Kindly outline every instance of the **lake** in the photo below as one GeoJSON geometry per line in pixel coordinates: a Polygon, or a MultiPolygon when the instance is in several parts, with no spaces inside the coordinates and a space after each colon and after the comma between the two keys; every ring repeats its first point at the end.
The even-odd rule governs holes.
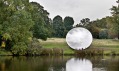
{"type": "Polygon", "coordinates": [[[82,57],[66,56],[43,56],[29,57],[21,56],[17,57],[9,56],[0,56],[0,71],[119,71],[119,57],[117,56],[113,57],[115,56],[104,56],[102,57],[103,56],[87,57],[82,57]]]}

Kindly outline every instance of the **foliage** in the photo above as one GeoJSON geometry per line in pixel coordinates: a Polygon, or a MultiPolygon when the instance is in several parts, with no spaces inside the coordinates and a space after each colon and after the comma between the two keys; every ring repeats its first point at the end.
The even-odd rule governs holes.
{"type": "Polygon", "coordinates": [[[117,27],[116,25],[115,27],[115,22],[114,17],[110,16],[112,17],[107,17],[106,22],[107,20],[108,32],[108,37],[110,38],[114,38],[118,37],[117,30],[116,31],[117,27]]]}
{"type": "MultiPolygon", "coordinates": [[[[112,20],[108,19],[109,20],[113,23],[113,29],[115,33],[117,33],[118,36],[117,36],[119,39],[119,6],[112,6],[111,10],[112,12],[111,11],[112,15],[112,20]]],[[[117,3],[118,3],[118,2],[117,1],[117,3]]]]}
{"type": "Polygon", "coordinates": [[[64,26],[63,21],[61,16],[57,15],[57,16],[53,18],[53,24],[52,22],[54,33],[53,31],[53,36],[56,37],[63,37],[64,35],[64,26]]]}
{"type": "Polygon", "coordinates": [[[94,39],[95,38],[99,39],[99,36],[100,28],[99,28],[95,26],[91,25],[89,29],[88,27],[88,29],[91,33],[94,39]]]}
{"type": "Polygon", "coordinates": [[[30,43],[28,49],[28,55],[39,55],[41,51],[42,46],[40,44],[38,40],[39,39],[34,38],[33,39],[30,43]]]}
{"type": "Polygon", "coordinates": [[[77,27],[86,27],[89,23],[90,25],[90,19],[88,18],[82,18],[84,19],[80,20],[80,23],[75,26],[77,27]]]}
{"type": "Polygon", "coordinates": [[[11,39],[11,36],[8,34],[6,33],[2,35],[2,39],[5,40],[11,39]]]}
{"type": "Polygon", "coordinates": [[[35,38],[44,39],[42,40],[47,40],[48,35],[47,31],[48,33],[48,30],[42,26],[36,23],[33,28],[33,35],[35,38]]]}
{"type": "Polygon", "coordinates": [[[99,34],[99,38],[102,39],[107,39],[108,37],[108,30],[106,29],[102,29],[99,34]]]}
{"type": "Polygon", "coordinates": [[[42,6],[39,4],[35,2],[31,2],[30,4],[32,5],[33,9],[33,10],[29,12],[32,14],[32,20],[33,20],[35,24],[31,30],[33,31],[33,37],[38,38],[39,40],[39,38],[44,40],[48,39],[46,38],[48,37],[52,34],[51,33],[50,27],[51,29],[50,25],[51,27],[50,23],[50,19],[48,17],[49,13],[45,10],[44,10],[43,6],[42,6]]]}
{"type": "Polygon", "coordinates": [[[65,32],[64,30],[65,34],[64,32],[64,38],[70,29],[71,30],[73,27],[74,21],[72,17],[67,16],[64,18],[64,22],[65,32]]]}
{"type": "Polygon", "coordinates": [[[10,22],[12,24],[10,24],[8,29],[6,31],[11,35],[13,47],[12,50],[13,54],[14,54],[18,53],[17,54],[21,55],[22,53],[23,55],[26,54],[26,51],[25,51],[28,45],[29,41],[29,39],[27,38],[32,37],[32,33],[29,31],[32,26],[33,26],[33,22],[31,18],[30,14],[24,11],[17,11],[19,12],[15,12],[15,14],[11,17],[10,22]],[[14,52],[16,51],[16,53],[14,52]]]}
{"type": "Polygon", "coordinates": [[[113,11],[110,13],[114,16],[118,14],[119,14],[119,10],[117,6],[111,6],[113,7],[109,10],[113,11]]]}
{"type": "Polygon", "coordinates": [[[11,48],[13,49],[11,49],[13,54],[16,55],[26,55],[27,53],[27,47],[25,43],[20,42],[16,44],[11,48]]]}
{"type": "Polygon", "coordinates": [[[1,9],[0,12],[0,27],[1,25],[0,30],[1,32],[0,33],[2,36],[2,38],[6,40],[8,39],[11,41],[7,41],[5,42],[9,45],[6,45],[10,47],[8,48],[12,47],[12,49],[11,49],[13,53],[13,54],[17,54],[21,55],[24,54],[22,55],[26,54],[26,49],[28,45],[29,41],[28,38],[31,37],[32,37],[32,32],[30,30],[31,28],[34,24],[33,19],[32,21],[31,15],[26,9],[26,8],[29,3],[27,0],[24,1],[20,0],[19,1],[13,0],[4,0],[0,1],[0,6],[1,4],[0,9],[1,9]],[[25,3],[27,4],[24,4],[25,3]]]}
{"type": "Polygon", "coordinates": [[[98,27],[103,29],[106,28],[107,28],[107,23],[106,18],[101,18],[103,19],[98,19],[95,21],[92,22],[98,27]]]}
{"type": "MultiPolygon", "coordinates": [[[[29,0],[17,0],[19,1],[13,0],[1,0],[0,3],[0,34],[1,36],[0,41],[1,43],[4,39],[7,46],[5,47],[9,48],[9,51],[11,48],[12,53],[16,55],[25,55],[27,52],[28,45],[30,42],[31,41],[27,38],[31,38],[34,37],[39,38],[45,40],[51,35],[51,31],[50,30],[51,26],[50,22],[51,22],[48,16],[50,14],[45,10],[44,10],[43,6],[42,6],[39,4],[35,2],[33,2],[29,3],[29,0]]],[[[32,42],[36,43],[35,41],[32,42]]]]}
{"type": "Polygon", "coordinates": [[[91,21],[89,20],[91,19],[86,18],[84,19],[82,19],[80,24],[76,25],[79,26],[81,26],[87,28],[92,34],[94,39],[95,38],[99,38],[99,33],[101,30],[102,29],[107,29],[107,23],[106,18],[99,19],[91,21]]]}
{"type": "Polygon", "coordinates": [[[85,26],[89,24],[90,20],[89,18],[84,18],[86,19],[83,19],[80,21],[83,26],[85,26]]]}

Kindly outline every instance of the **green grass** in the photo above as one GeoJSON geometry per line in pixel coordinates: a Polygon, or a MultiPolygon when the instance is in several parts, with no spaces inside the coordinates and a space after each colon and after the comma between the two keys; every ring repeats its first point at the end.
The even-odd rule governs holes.
{"type": "Polygon", "coordinates": [[[92,45],[96,47],[119,47],[119,40],[109,39],[94,39],[92,45]]]}
{"type": "Polygon", "coordinates": [[[104,50],[104,54],[112,54],[112,52],[116,52],[114,53],[119,54],[119,40],[111,39],[94,39],[91,45],[91,48],[97,49],[95,48],[102,49],[104,50]]]}
{"type": "Polygon", "coordinates": [[[60,48],[64,50],[64,54],[73,54],[75,52],[71,49],[70,48],[67,44],[65,40],[66,39],[60,38],[48,38],[48,40],[46,41],[39,40],[41,44],[43,47],[44,48],[60,48]]]}
{"type": "MultiPolygon", "coordinates": [[[[112,52],[116,52],[114,53],[119,54],[119,40],[109,39],[94,39],[89,49],[103,49],[104,50],[104,54],[111,54],[112,52]]],[[[46,41],[39,40],[41,44],[43,47],[44,48],[62,48],[64,50],[64,54],[73,54],[74,52],[75,51],[71,49],[67,44],[65,40],[66,39],[60,38],[48,38],[48,40],[46,41]]]]}

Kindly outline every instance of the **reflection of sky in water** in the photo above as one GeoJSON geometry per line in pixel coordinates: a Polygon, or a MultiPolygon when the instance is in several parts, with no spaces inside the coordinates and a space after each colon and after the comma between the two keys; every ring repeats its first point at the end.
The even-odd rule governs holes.
{"type": "Polygon", "coordinates": [[[91,45],[92,40],[92,36],[90,32],[84,28],[73,28],[73,29],[69,31],[66,37],[66,40],[68,44],[71,48],[76,49],[78,50],[83,48],[84,49],[88,47],[89,47],[90,43],[91,45]]]}
{"type": "Polygon", "coordinates": [[[92,71],[92,64],[90,60],[85,59],[71,58],[71,59],[67,61],[66,66],[66,71],[92,71]]]}
{"type": "Polygon", "coordinates": [[[93,68],[93,71],[108,71],[104,68],[93,68]]]}

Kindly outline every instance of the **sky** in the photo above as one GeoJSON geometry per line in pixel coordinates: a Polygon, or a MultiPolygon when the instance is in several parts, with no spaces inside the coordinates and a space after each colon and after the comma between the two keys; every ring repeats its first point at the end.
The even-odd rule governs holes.
{"type": "Polygon", "coordinates": [[[32,1],[40,3],[40,5],[42,5],[46,11],[47,10],[50,14],[49,16],[52,20],[55,16],[60,15],[63,19],[67,16],[73,17],[73,18],[75,22],[75,24],[80,23],[80,20],[84,18],[88,18],[92,21],[93,20],[100,19],[104,17],[112,15],[109,13],[111,12],[110,9],[114,4],[114,6],[118,5],[116,3],[117,0],[30,0],[31,3],[32,1]]]}

